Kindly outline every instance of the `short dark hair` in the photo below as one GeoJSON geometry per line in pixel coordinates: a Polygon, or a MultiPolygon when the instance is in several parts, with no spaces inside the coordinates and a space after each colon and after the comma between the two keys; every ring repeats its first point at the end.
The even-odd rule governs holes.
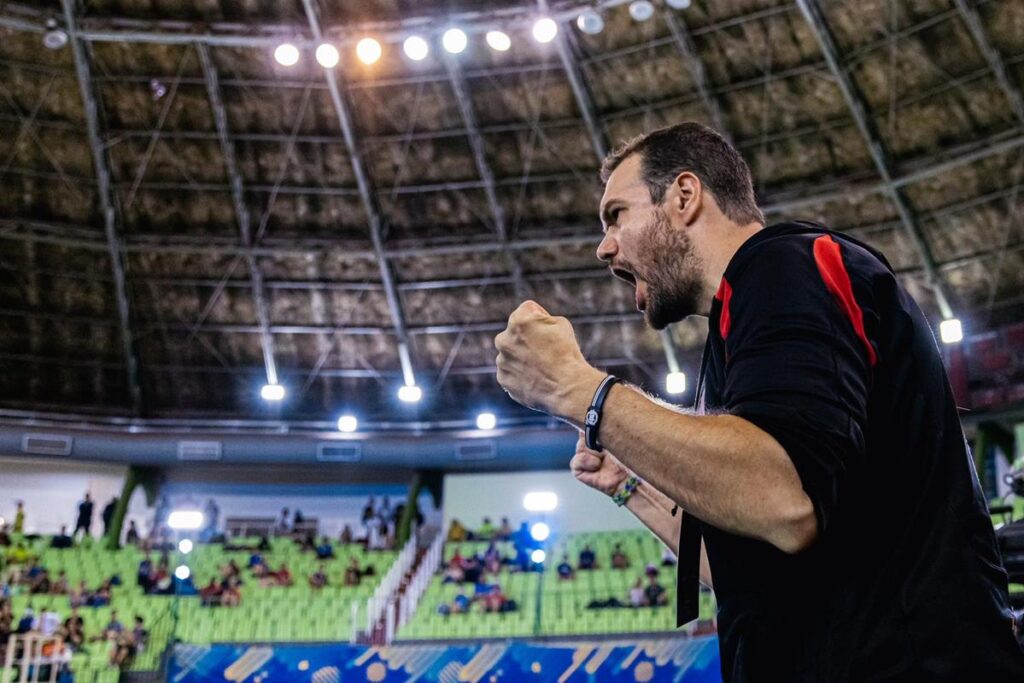
{"type": "Polygon", "coordinates": [[[653,203],[659,206],[663,201],[668,187],[684,170],[694,173],[714,196],[721,210],[730,220],[742,225],[753,222],[764,224],[764,217],[756,202],[750,170],[738,151],[716,131],[702,124],[691,121],[656,130],[634,137],[607,155],[601,169],[602,182],[606,183],[616,168],[625,160],[635,154],[641,155],[641,176],[647,186],[653,203]]]}

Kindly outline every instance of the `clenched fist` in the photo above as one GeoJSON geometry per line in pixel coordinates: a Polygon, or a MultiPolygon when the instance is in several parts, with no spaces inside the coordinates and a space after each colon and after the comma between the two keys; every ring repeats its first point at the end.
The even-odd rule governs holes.
{"type": "Polygon", "coordinates": [[[582,483],[610,496],[614,494],[630,473],[615,457],[606,451],[597,452],[587,448],[582,435],[577,442],[576,451],[570,463],[571,470],[575,478],[582,483]]]}
{"type": "Polygon", "coordinates": [[[511,315],[506,329],[495,337],[497,377],[497,381],[514,400],[529,408],[572,421],[581,421],[591,397],[605,375],[588,364],[579,347],[572,326],[566,318],[552,316],[535,301],[525,301],[511,315]]]}

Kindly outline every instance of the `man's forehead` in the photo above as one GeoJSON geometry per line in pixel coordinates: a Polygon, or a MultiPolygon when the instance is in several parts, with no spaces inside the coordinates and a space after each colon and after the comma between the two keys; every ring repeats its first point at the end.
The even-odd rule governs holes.
{"type": "Polygon", "coordinates": [[[601,203],[602,207],[609,202],[619,198],[624,198],[635,192],[638,187],[643,185],[640,175],[640,160],[638,155],[632,155],[620,163],[611,174],[605,186],[601,203]]]}

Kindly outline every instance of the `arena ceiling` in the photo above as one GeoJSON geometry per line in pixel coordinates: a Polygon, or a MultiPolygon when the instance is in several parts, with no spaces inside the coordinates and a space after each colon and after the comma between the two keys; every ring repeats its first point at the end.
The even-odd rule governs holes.
{"type": "MultiPolygon", "coordinates": [[[[881,247],[932,319],[955,313],[975,332],[1024,316],[1024,244],[1020,217],[1024,154],[1024,3],[1008,0],[797,0],[696,0],[684,11],[656,2],[653,18],[636,23],[623,2],[598,3],[606,25],[599,35],[581,34],[573,21],[585,4],[554,4],[546,10],[561,23],[556,41],[542,46],[528,36],[540,6],[506,1],[287,0],[41,0],[30,5],[0,1],[0,406],[8,416],[60,413],[176,420],[281,420],[294,424],[325,424],[347,409],[373,424],[465,425],[480,408],[491,408],[510,423],[530,419],[495,384],[493,338],[519,301],[529,296],[573,321],[587,357],[656,390],[666,369],[665,339],[645,328],[628,286],[612,279],[593,255],[598,239],[599,160],[609,147],[644,130],[689,119],[710,123],[732,139],[750,164],[768,220],[811,217],[881,247]],[[445,56],[435,41],[453,23],[467,28],[471,46],[459,56],[445,56]],[[384,42],[384,57],[370,68],[356,61],[351,46],[365,34],[384,42]],[[432,40],[431,56],[415,64],[402,55],[400,41],[416,30],[432,40]],[[341,46],[342,63],[331,71],[316,65],[311,48],[323,37],[341,46]],[[300,63],[288,69],[274,62],[273,47],[286,39],[304,48],[300,63]],[[260,401],[258,389],[275,373],[290,394],[280,406],[260,401]],[[411,373],[426,394],[420,405],[401,404],[394,392],[411,373]],[[484,45],[482,32],[496,26],[510,33],[512,50],[497,54],[484,45]],[[61,49],[43,47],[47,23],[71,37],[61,49]]],[[[705,330],[693,320],[670,333],[683,369],[693,374],[705,330]]]]}

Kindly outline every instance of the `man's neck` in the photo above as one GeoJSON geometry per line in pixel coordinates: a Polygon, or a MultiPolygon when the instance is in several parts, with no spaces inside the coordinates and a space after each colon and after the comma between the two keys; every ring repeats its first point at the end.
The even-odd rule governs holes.
{"type": "Polygon", "coordinates": [[[705,288],[709,294],[708,298],[709,302],[718,290],[725,271],[733,257],[742,245],[754,235],[765,227],[759,223],[750,223],[742,226],[730,224],[719,232],[720,236],[711,246],[705,257],[705,288]]]}

